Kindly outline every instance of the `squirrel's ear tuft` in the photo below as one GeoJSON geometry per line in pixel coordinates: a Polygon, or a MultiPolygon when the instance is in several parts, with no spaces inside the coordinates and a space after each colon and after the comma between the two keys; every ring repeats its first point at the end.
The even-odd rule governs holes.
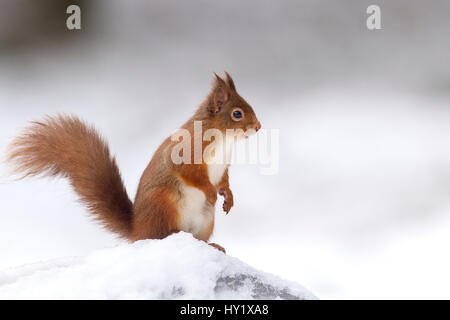
{"type": "Polygon", "coordinates": [[[213,102],[214,106],[212,110],[209,110],[214,112],[212,113],[217,113],[221,111],[222,108],[224,103],[228,100],[228,95],[226,91],[220,86],[215,88],[214,93],[213,102]]]}
{"type": "Polygon", "coordinates": [[[208,111],[212,113],[216,113],[220,112],[224,104],[228,99],[229,95],[229,93],[227,89],[227,85],[223,79],[219,77],[216,73],[214,73],[215,77],[214,85],[213,89],[212,96],[213,97],[211,105],[208,107],[208,111]]]}
{"type": "Polygon", "coordinates": [[[214,87],[225,86],[226,84],[224,80],[219,76],[215,73],[214,74],[215,78],[214,79],[214,87]]]}
{"type": "Polygon", "coordinates": [[[225,71],[226,78],[226,82],[228,86],[231,90],[236,91],[235,85],[233,80],[229,74],[229,73],[225,71]]]}

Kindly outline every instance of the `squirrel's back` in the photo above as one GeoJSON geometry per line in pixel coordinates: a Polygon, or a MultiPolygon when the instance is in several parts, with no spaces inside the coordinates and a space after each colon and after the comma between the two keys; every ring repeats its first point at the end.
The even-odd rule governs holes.
{"type": "Polygon", "coordinates": [[[13,171],[24,177],[40,175],[56,177],[60,176],[69,178],[71,184],[79,196],[82,203],[86,205],[95,218],[107,228],[123,237],[128,238],[132,227],[133,206],[128,196],[124,186],[114,157],[111,156],[108,146],[99,134],[93,127],[86,124],[75,116],[67,116],[60,115],[53,117],[46,117],[42,122],[34,122],[18,137],[11,143],[7,159],[13,166],[13,171]]]}

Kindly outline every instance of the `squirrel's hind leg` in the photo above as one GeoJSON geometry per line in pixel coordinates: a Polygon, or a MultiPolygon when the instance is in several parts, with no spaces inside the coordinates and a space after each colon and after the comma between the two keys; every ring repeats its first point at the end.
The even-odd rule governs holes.
{"type": "Polygon", "coordinates": [[[145,239],[162,239],[172,234],[180,231],[180,217],[174,194],[163,190],[156,190],[138,203],[138,205],[135,204],[135,218],[133,222],[133,228],[131,236],[131,240],[134,241],[145,239]]]}

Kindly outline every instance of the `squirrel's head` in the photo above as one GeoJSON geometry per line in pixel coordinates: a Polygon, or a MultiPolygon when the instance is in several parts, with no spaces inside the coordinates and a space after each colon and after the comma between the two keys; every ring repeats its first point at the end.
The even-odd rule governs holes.
{"type": "Polygon", "coordinates": [[[225,71],[225,80],[214,73],[214,81],[212,90],[207,99],[206,110],[208,114],[208,117],[217,129],[232,129],[237,130],[241,129],[246,136],[256,132],[261,128],[261,124],[257,118],[255,113],[251,106],[238,94],[233,80],[229,74],[225,71]]]}

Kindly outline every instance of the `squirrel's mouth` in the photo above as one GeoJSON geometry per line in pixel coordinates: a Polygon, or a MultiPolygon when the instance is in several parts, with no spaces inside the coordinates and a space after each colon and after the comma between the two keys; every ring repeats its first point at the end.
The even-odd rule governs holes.
{"type": "Polygon", "coordinates": [[[237,131],[234,136],[239,140],[247,139],[252,136],[256,134],[256,130],[252,129],[245,129],[247,130],[242,129],[237,131]]]}
{"type": "Polygon", "coordinates": [[[256,134],[256,130],[254,129],[249,129],[245,131],[243,135],[243,138],[244,136],[246,140],[247,139],[251,136],[255,135],[256,134]]]}

